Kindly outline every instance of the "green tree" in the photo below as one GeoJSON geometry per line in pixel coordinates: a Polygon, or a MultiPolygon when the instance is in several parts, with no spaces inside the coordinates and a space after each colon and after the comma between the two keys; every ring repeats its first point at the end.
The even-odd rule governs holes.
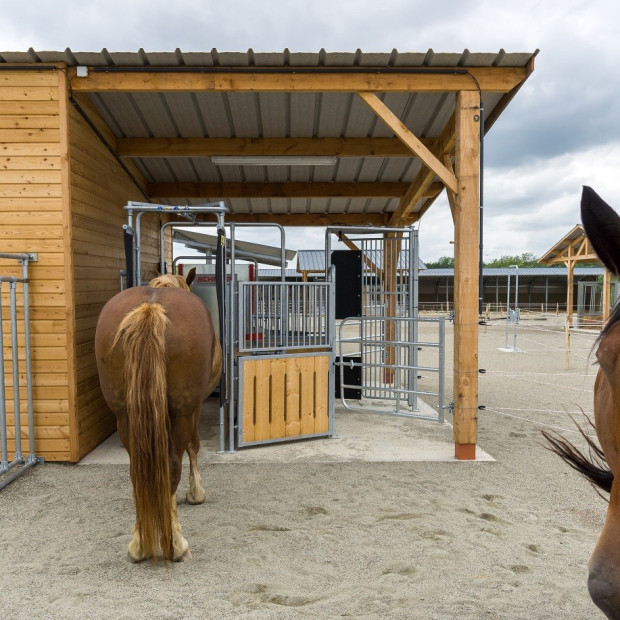
{"type": "Polygon", "coordinates": [[[508,256],[508,255],[493,259],[484,263],[484,266],[493,268],[502,267],[508,267],[514,265],[521,267],[540,267],[541,265],[535,255],[531,253],[522,253],[524,254],[513,256],[508,256]]]}
{"type": "Polygon", "coordinates": [[[444,256],[435,261],[429,262],[424,263],[428,269],[441,268],[454,268],[454,258],[452,257],[444,256]]]}

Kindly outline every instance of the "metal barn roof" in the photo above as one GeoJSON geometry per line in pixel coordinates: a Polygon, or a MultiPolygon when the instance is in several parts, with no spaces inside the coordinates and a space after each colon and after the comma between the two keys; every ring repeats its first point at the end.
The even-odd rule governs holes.
{"type": "Polygon", "coordinates": [[[134,171],[148,199],[165,204],[196,204],[224,199],[230,210],[231,220],[289,217],[286,225],[389,224],[407,191],[416,193],[406,215],[411,223],[430,206],[444,186],[408,148],[358,94],[362,91],[374,92],[385,106],[437,157],[453,149],[453,117],[458,89],[480,87],[488,131],[532,72],[536,53],[474,52],[441,53],[430,49],[424,52],[316,52],[225,52],[214,49],[208,52],[146,52],[74,51],[68,48],[63,51],[0,52],[0,66],[16,63],[66,63],[69,67],[72,102],[99,130],[116,156],[134,171]],[[215,164],[211,156],[252,155],[264,159],[266,155],[335,157],[333,165],[283,165],[215,164]],[[257,81],[271,75],[269,83],[257,81]]]}
{"type": "MultiPolygon", "coordinates": [[[[566,267],[520,267],[518,271],[519,278],[546,277],[556,277],[566,279],[568,271],[566,267]]],[[[455,275],[453,268],[431,268],[420,272],[420,277],[429,278],[437,278],[446,277],[451,278],[455,275]]],[[[490,268],[486,267],[482,269],[484,277],[514,277],[517,272],[514,268],[490,268]]],[[[575,277],[586,276],[599,276],[603,274],[603,267],[575,267],[574,272],[575,277]]]]}
{"type": "MultiPolygon", "coordinates": [[[[297,271],[301,273],[304,271],[318,273],[323,273],[325,269],[325,250],[299,250],[297,253],[298,258],[297,263],[297,271]]],[[[365,256],[369,258],[376,266],[381,267],[382,261],[381,253],[375,249],[365,250],[365,256]]],[[[409,268],[409,255],[407,250],[403,249],[400,254],[398,266],[398,270],[405,270],[409,268]]],[[[418,258],[418,267],[421,271],[426,268],[424,264],[418,258]]]]}

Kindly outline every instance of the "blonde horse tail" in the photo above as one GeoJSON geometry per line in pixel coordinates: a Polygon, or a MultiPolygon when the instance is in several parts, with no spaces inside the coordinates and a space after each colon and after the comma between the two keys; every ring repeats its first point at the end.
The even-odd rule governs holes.
{"type": "Polygon", "coordinates": [[[172,529],[173,504],[169,466],[168,415],[165,352],[165,336],[169,320],[163,307],[156,303],[143,303],[125,316],[115,337],[113,348],[120,344],[125,355],[126,399],[129,435],[130,473],[132,482],[136,513],[136,525],[142,551],[145,556],[155,559],[159,548],[167,560],[173,560],[172,529]]]}

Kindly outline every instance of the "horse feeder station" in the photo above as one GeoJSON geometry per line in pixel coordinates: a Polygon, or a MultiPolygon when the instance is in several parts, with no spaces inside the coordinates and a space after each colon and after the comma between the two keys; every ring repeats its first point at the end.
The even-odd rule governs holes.
{"type": "Polygon", "coordinates": [[[347,410],[421,418],[444,422],[444,317],[420,319],[417,315],[418,258],[416,229],[328,227],[325,234],[325,264],[330,265],[322,277],[310,282],[286,281],[286,260],[295,254],[285,249],[285,230],[277,224],[227,223],[224,203],[195,206],[174,206],[129,202],[126,207],[129,221],[124,227],[127,252],[127,285],[144,284],[138,267],[141,263],[140,219],[147,214],[173,213],[189,221],[170,221],[160,228],[161,272],[165,272],[165,241],[168,226],[173,228],[173,237],[204,253],[205,259],[196,264],[197,256],[176,258],[173,263],[180,272],[196,266],[197,275],[191,289],[209,306],[224,352],[224,371],[219,390],[219,452],[234,452],[237,448],[301,439],[335,436],[336,395],[347,410]],[[238,240],[240,232],[259,232],[266,227],[275,228],[282,241],[278,249],[238,240]],[[260,259],[280,264],[280,281],[260,281],[255,278],[260,259]],[[421,390],[417,384],[420,371],[437,374],[437,390],[421,390]],[[436,335],[432,341],[418,341],[419,321],[436,324],[436,335]],[[418,353],[421,347],[436,349],[435,365],[419,366],[418,353]],[[437,398],[437,410],[420,409],[419,396],[437,398]],[[215,228],[215,235],[196,234],[195,227],[215,228]],[[331,250],[334,240],[347,243],[347,249],[331,250]]]}

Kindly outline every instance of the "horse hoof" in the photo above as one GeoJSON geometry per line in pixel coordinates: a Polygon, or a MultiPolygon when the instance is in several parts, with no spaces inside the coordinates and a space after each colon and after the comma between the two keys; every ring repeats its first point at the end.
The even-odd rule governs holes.
{"type": "Polygon", "coordinates": [[[127,557],[127,558],[131,563],[136,564],[143,562],[146,558],[144,557],[134,557],[128,550],[127,557]]]}
{"type": "Polygon", "coordinates": [[[190,549],[188,548],[183,554],[178,557],[174,558],[175,563],[176,562],[184,562],[192,558],[192,554],[190,549]]]}
{"type": "Polygon", "coordinates": [[[206,498],[206,493],[204,490],[202,493],[192,494],[188,491],[186,495],[186,502],[191,505],[198,505],[204,503],[206,498]]]}

